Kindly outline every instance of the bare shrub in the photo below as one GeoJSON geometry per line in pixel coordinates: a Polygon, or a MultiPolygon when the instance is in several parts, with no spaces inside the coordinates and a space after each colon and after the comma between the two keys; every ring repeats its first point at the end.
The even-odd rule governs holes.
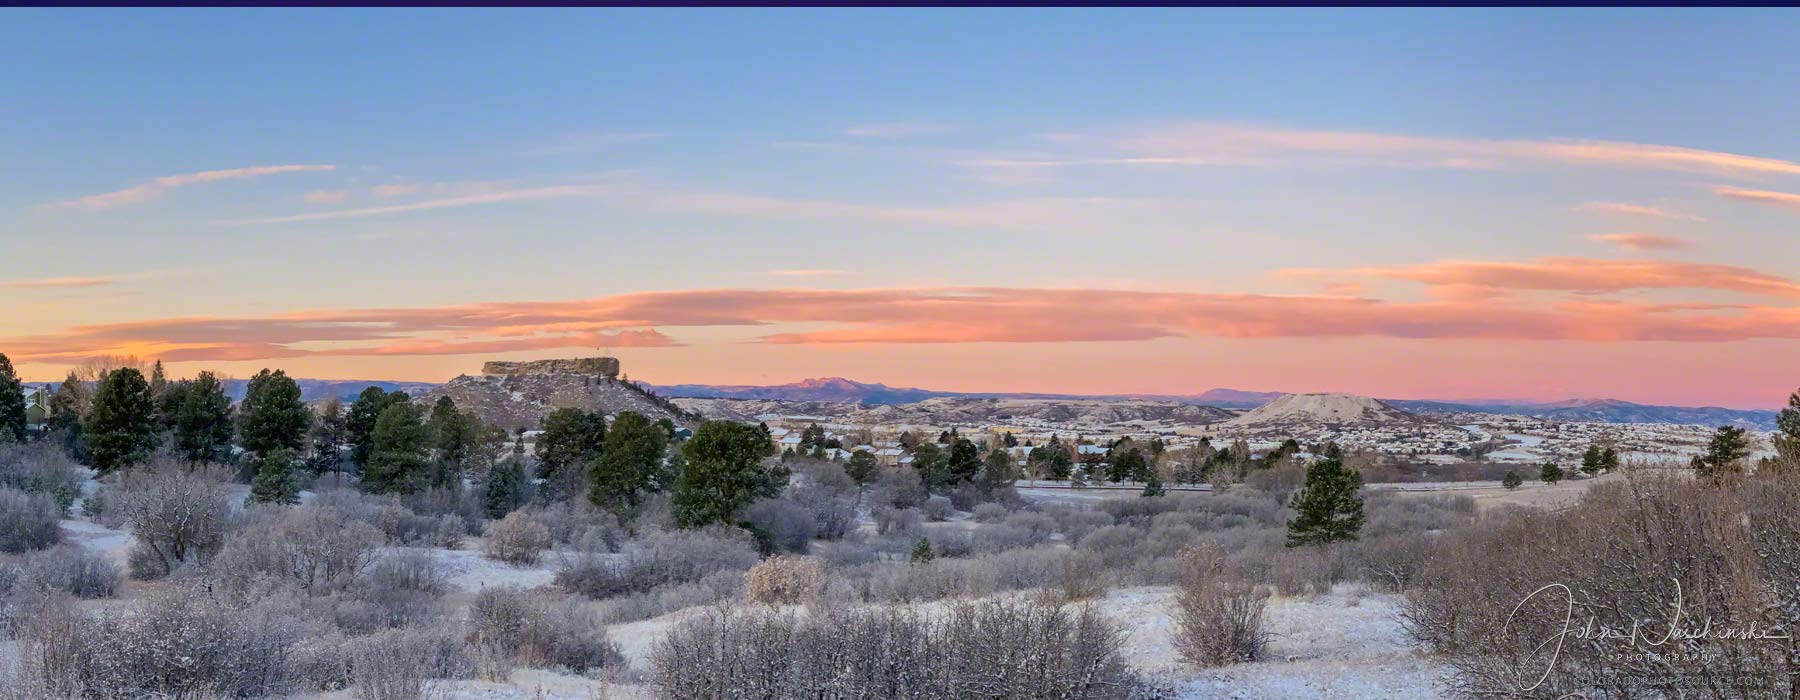
{"type": "Polygon", "coordinates": [[[1188,573],[1179,590],[1173,612],[1176,631],[1174,641],[1177,651],[1189,663],[1203,668],[1258,660],[1263,656],[1268,640],[1263,618],[1268,594],[1259,588],[1231,579],[1226,572],[1226,554],[1216,544],[1202,543],[1181,555],[1188,573]]]}
{"type": "Polygon", "coordinates": [[[816,592],[823,581],[823,570],[818,560],[810,557],[778,556],[762,560],[743,575],[745,596],[751,601],[772,605],[797,603],[816,592]]]}
{"type": "Polygon", "coordinates": [[[59,522],[61,511],[52,495],[42,493],[30,494],[8,487],[0,487],[0,552],[17,553],[43,549],[54,546],[62,541],[63,535],[59,522]]]}
{"type": "Polygon", "coordinates": [[[885,505],[881,505],[873,509],[872,514],[875,520],[878,533],[883,535],[915,532],[923,525],[924,517],[916,508],[897,508],[885,505]]]}
{"type": "Polygon", "coordinates": [[[192,471],[173,465],[162,465],[140,474],[128,474],[113,497],[122,519],[131,529],[137,541],[128,556],[131,576],[144,579],[166,576],[183,564],[205,563],[222,546],[226,520],[230,513],[225,491],[219,481],[201,471],[192,471]]]}
{"type": "Polygon", "coordinates": [[[812,513],[814,537],[827,540],[835,540],[844,536],[854,528],[858,498],[858,486],[839,463],[807,461],[800,466],[795,483],[789,487],[787,498],[812,513]]]}
{"type": "Polygon", "coordinates": [[[997,523],[1005,519],[1011,513],[1007,507],[998,503],[983,503],[973,506],[972,517],[975,521],[985,523],[997,523]]]}
{"type": "Polygon", "coordinates": [[[741,518],[766,532],[773,543],[782,550],[795,553],[806,553],[816,533],[817,526],[812,512],[798,503],[782,498],[764,498],[756,501],[744,509],[741,518]]]}
{"type": "Polygon", "coordinates": [[[374,516],[374,523],[385,536],[388,543],[406,546],[432,546],[453,549],[459,548],[470,527],[460,515],[449,513],[437,515],[425,515],[417,513],[396,499],[380,509],[374,516]]]}
{"type": "Polygon", "coordinates": [[[1103,559],[1093,552],[1075,551],[1062,560],[1057,576],[1057,585],[1066,600],[1075,601],[1091,599],[1105,594],[1108,588],[1106,567],[1103,559]]]}
{"type": "Polygon", "coordinates": [[[1123,568],[1143,554],[1138,547],[1144,537],[1144,532],[1121,524],[1102,528],[1088,534],[1079,541],[1080,549],[1093,552],[1101,556],[1108,566],[1114,568],[1123,568]]]}
{"type": "Polygon", "coordinates": [[[946,614],[930,615],[907,610],[846,608],[804,618],[764,611],[720,611],[680,624],[653,651],[651,681],[659,698],[756,700],[807,697],[826,687],[837,697],[892,698],[896,700],[934,700],[975,695],[1000,700],[1050,698],[1106,700],[1159,697],[1156,690],[1130,670],[1121,658],[1122,630],[1089,608],[1071,610],[1040,602],[965,604],[946,614]]]}
{"type": "Polygon", "coordinates": [[[1115,521],[1112,516],[1104,512],[1081,509],[1065,509],[1052,510],[1052,515],[1056,517],[1067,541],[1071,543],[1077,542],[1093,531],[1113,525],[1115,521]]]}
{"type": "Polygon", "coordinates": [[[543,551],[551,546],[552,542],[548,528],[524,511],[514,511],[489,528],[484,546],[484,554],[489,558],[519,566],[529,566],[537,563],[543,551]]]}
{"type": "Polygon", "coordinates": [[[1003,519],[1004,524],[1028,530],[1040,541],[1046,541],[1057,531],[1058,525],[1056,519],[1044,513],[1034,512],[1012,512],[1003,519]]]}
{"type": "Polygon", "coordinates": [[[1791,478],[1757,478],[1717,486],[1685,478],[1630,473],[1622,482],[1592,485],[1576,505],[1556,512],[1511,511],[1488,516],[1480,527],[1443,534],[1408,594],[1402,617],[1412,635],[1442,657],[1451,669],[1450,690],[1461,696],[1500,696],[1526,686],[1547,697],[1578,694],[1594,697],[1786,697],[1797,671],[1794,647],[1757,640],[1730,639],[1716,634],[1672,637],[1652,649],[1619,636],[1565,635],[1559,649],[1561,663],[1549,666],[1542,647],[1546,631],[1562,630],[1571,604],[1577,610],[1575,624],[1610,630],[1637,629],[1660,641],[1668,632],[1671,606],[1678,605],[1683,626],[1704,624],[1713,630],[1769,629],[1788,624],[1800,610],[1800,545],[1799,482],[1791,478]]]}
{"type": "Polygon", "coordinates": [[[23,690],[46,697],[78,697],[95,700],[131,700],[148,697],[199,697],[258,698],[284,694],[296,684],[286,656],[305,628],[302,622],[262,608],[234,609],[212,600],[202,589],[176,588],[154,592],[138,605],[126,608],[109,608],[92,617],[65,607],[47,607],[21,638],[29,668],[23,676],[34,686],[23,690]]]}
{"type": "Polygon", "coordinates": [[[933,522],[941,522],[948,519],[955,511],[954,505],[946,496],[932,495],[923,501],[919,508],[921,513],[929,520],[933,522]]]}
{"type": "Polygon", "coordinates": [[[491,588],[481,591],[470,605],[468,643],[481,650],[525,666],[566,669],[577,674],[600,670],[624,668],[623,656],[607,638],[604,622],[579,601],[567,597],[507,588],[491,588]]]}
{"type": "Polygon", "coordinates": [[[474,668],[464,652],[461,640],[447,630],[394,629],[351,640],[347,650],[356,697],[366,700],[419,700],[425,696],[434,680],[468,677],[474,668]]]}
{"type": "Polygon", "coordinates": [[[708,528],[700,530],[680,530],[654,533],[628,542],[620,554],[579,553],[561,558],[556,576],[557,586],[595,599],[650,591],[661,586],[699,581],[717,572],[741,573],[757,563],[758,557],[746,533],[736,528],[708,528]]]}
{"type": "Polygon", "coordinates": [[[25,445],[12,445],[0,446],[0,487],[9,488],[29,494],[47,494],[56,503],[59,514],[65,514],[81,494],[83,479],[79,466],[69,459],[64,452],[46,441],[25,445]]]}
{"type": "Polygon", "coordinates": [[[591,548],[594,542],[603,542],[605,547],[597,551],[616,551],[627,535],[617,516],[607,511],[597,508],[585,499],[575,499],[528,508],[530,515],[548,528],[555,544],[579,544],[584,548],[591,548]]]}
{"type": "Polygon", "coordinates": [[[979,526],[970,532],[970,543],[972,551],[978,553],[995,553],[1038,545],[1047,540],[1047,535],[1039,531],[1007,524],[989,524],[979,526]]]}
{"type": "Polygon", "coordinates": [[[292,583],[309,595],[327,595],[346,591],[375,559],[384,537],[381,532],[335,508],[309,505],[299,507],[270,509],[256,522],[241,528],[229,537],[210,567],[229,590],[239,593],[250,593],[262,585],[292,583]]]}
{"type": "MultiPolygon", "coordinates": [[[[26,555],[17,562],[16,577],[9,588],[16,592],[33,592],[52,591],[69,594],[82,599],[110,598],[116,593],[122,574],[119,567],[103,554],[91,553],[72,545],[68,545],[26,555]]],[[[0,584],[0,593],[4,593],[9,587],[0,584]]]]}

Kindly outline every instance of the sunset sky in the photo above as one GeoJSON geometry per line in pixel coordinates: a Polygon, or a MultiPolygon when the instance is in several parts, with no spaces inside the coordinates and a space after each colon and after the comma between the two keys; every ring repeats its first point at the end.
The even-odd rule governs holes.
{"type": "Polygon", "coordinates": [[[781,383],[821,375],[947,390],[1186,394],[1213,388],[1351,392],[1392,398],[1607,398],[1696,405],[1776,407],[1800,381],[1800,12],[1776,11],[0,11],[0,347],[31,381],[50,381],[94,354],[163,358],[178,376],[209,368],[242,378],[267,365],[301,377],[445,380],[487,361],[614,353],[632,378],[658,383],[781,383]]]}

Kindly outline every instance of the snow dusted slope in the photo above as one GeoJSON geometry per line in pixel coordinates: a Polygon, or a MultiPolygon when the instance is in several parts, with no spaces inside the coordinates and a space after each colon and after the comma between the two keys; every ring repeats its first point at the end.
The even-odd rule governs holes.
{"type": "Polygon", "coordinates": [[[1322,393],[1318,394],[1286,394],[1223,424],[1230,427],[1256,428],[1289,425],[1351,425],[1368,426],[1397,423],[1419,423],[1425,420],[1416,415],[1393,407],[1377,399],[1347,394],[1322,393]]]}

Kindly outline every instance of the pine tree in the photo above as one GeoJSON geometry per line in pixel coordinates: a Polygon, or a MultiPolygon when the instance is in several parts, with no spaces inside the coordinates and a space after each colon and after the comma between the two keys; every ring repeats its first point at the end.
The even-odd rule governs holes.
{"type": "Polygon", "coordinates": [[[925,538],[920,538],[910,554],[910,562],[913,564],[923,564],[931,562],[935,557],[932,547],[929,540],[925,538]]]}
{"type": "Polygon", "coordinates": [[[1602,468],[1604,472],[1610,472],[1620,467],[1620,458],[1614,447],[1608,445],[1603,448],[1602,453],[1602,468]]]}
{"type": "Polygon", "coordinates": [[[686,463],[675,483],[673,505],[675,522],[683,528],[697,528],[716,523],[729,523],[738,511],[760,496],[777,494],[787,478],[786,469],[772,470],[764,468],[763,461],[771,448],[765,436],[753,426],[729,421],[707,421],[699,426],[694,435],[681,446],[686,463]]]}
{"type": "Polygon", "coordinates": [[[1514,470],[1508,470],[1504,475],[1502,479],[1502,485],[1509,490],[1516,489],[1522,485],[1522,479],[1514,470]]]}
{"type": "Polygon", "coordinates": [[[151,397],[157,412],[156,417],[157,423],[165,429],[172,427],[174,402],[171,396],[173,387],[168,380],[162,361],[159,359],[154,362],[149,381],[151,397]]]}
{"type": "Polygon", "coordinates": [[[1010,452],[998,448],[990,451],[983,461],[983,466],[976,483],[983,494],[991,496],[996,490],[1011,486],[1016,478],[1014,460],[1010,452]]]}
{"type": "Polygon", "coordinates": [[[377,386],[369,386],[359,393],[347,413],[345,423],[346,437],[352,447],[352,460],[359,468],[367,465],[372,447],[372,435],[376,421],[388,407],[407,398],[403,391],[390,394],[377,386]]]}
{"type": "Polygon", "coordinates": [[[1759,467],[1759,472],[1800,473],[1800,391],[1795,391],[1790,395],[1787,406],[1778,413],[1776,418],[1777,428],[1771,438],[1771,442],[1776,454],[1772,457],[1765,459],[1759,467]]]}
{"type": "Polygon", "coordinates": [[[6,355],[0,353],[0,443],[11,442],[24,442],[27,434],[27,416],[21,381],[18,377],[10,360],[6,355]]]}
{"type": "Polygon", "coordinates": [[[1540,469],[1540,480],[1547,484],[1555,484],[1562,480],[1565,474],[1563,469],[1554,462],[1545,462],[1540,469]]]}
{"type": "Polygon", "coordinates": [[[607,427],[604,414],[586,412],[578,408],[566,407],[554,410],[543,419],[541,426],[543,431],[536,441],[536,453],[539,463],[539,475],[558,497],[568,497],[577,493],[585,476],[585,466],[603,453],[607,427]]]}
{"type": "Polygon", "coordinates": [[[616,415],[608,432],[600,455],[588,464],[589,498],[594,505],[603,508],[636,507],[642,493],[659,491],[669,485],[671,479],[662,472],[669,433],[639,413],[630,411],[623,411],[616,415]]]}
{"type": "Polygon", "coordinates": [[[1604,457],[1601,447],[1597,444],[1591,444],[1582,455],[1580,467],[1581,472],[1590,476],[1596,475],[1605,469],[1604,457]]]}
{"type": "Polygon", "coordinates": [[[239,407],[239,446],[252,455],[266,455],[276,449],[285,449],[296,454],[304,447],[312,416],[302,400],[302,393],[298,385],[281,370],[263,369],[251,378],[247,384],[245,397],[239,407]]]}
{"type": "Polygon", "coordinates": [[[856,450],[850,457],[845,468],[847,474],[859,485],[866,485],[874,475],[878,466],[878,462],[874,455],[865,450],[856,450]]]}
{"type": "Polygon", "coordinates": [[[219,460],[230,447],[234,429],[232,421],[230,401],[217,377],[212,372],[200,372],[194,380],[182,384],[170,394],[181,398],[167,418],[172,425],[175,449],[189,462],[205,462],[219,460]]]}
{"type": "Polygon", "coordinates": [[[371,433],[371,447],[367,465],[363,469],[362,490],[372,493],[414,493],[429,482],[429,465],[427,458],[428,435],[418,410],[411,401],[390,404],[378,418],[371,433]]]}
{"type": "Polygon", "coordinates": [[[275,448],[260,457],[258,468],[253,479],[251,491],[247,502],[254,503],[289,505],[299,504],[299,487],[294,473],[295,453],[287,448],[275,448]]]}
{"type": "Polygon", "coordinates": [[[1710,440],[1704,453],[1693,458],[1691,463],[1698,476],[1711,482],[1718,483],[1727,477],[1741,472],[1743,468],[1742,461],[1750,453],[1745,428],[1729,426],[1720,426],[1710,440]]]}
{"type": "Polygon", "coordinates": [[[483,489],[483,500],[485,513],[491,519],[498,520],[520,507],[529,499],[529,485],[522,462],[517,459],[513,459],[488,470],[483,489]]]}
{"type": "Polygon", "coordinates": [[[463,474],[474,456],[480,434],[480,421],[473,416],[458,410],[453,399],[448,396],[440,396],[433,406],[427,426],[437,467],[432,485],[441,487],[460,488],[463,474]]]}
{"type": "Polygon", "coordinates": [[[313,459],[311,468],[316,473],[330,472],[341,477],[342,451],[348,438],[347,419],[341,400],[333,397],[325,404],[314,424],[311,437],[313,459]]]}
{"type": "Polygon", "coordinates": [[[1359,494],[1363,479],[1358,472],[1345,466],[1337,449],[1333,446],[1325,456],[1308,467],[1305,483],[1292,497],[1289,506],[1297,513],[1288,523],[1287,547],[1356,540],[1365,519],[1362,499],[1359,494]]]}
{"type": "Polygon", "coordinates": [[[160,442],[148,385],[142,373],[135,368],[125,367],[108,372],[100,381],[83,429],[92,465],[103,474],[140,463],[151,455],[160,442]]]}
{"type": "Polygon", "coordinates": [[[1145,481],[1145,487],[1141,493],[1141,497],[1157,497],[1165,495],[1165,490],[1160,478],[1153,469],[1149,474],[1145,481]]]}

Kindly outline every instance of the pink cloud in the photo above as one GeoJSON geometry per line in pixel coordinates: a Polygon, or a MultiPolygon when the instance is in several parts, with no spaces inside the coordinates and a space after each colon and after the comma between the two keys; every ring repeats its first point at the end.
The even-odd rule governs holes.
{"type": "Polygon", "coordinates": [[[1759,190],[1730,187],[1715,188],[1715,193],[1726,198],[1746,202],[1792,209],[1800,209],[1800,194],[1763,190],[1759,190]]]}
{"type": "Polygon", "coordinates": [[[1613,244],[1633,250],[1653,250],[1686,248],[1692,246],[1692,242],[1684,238],[1648,233],[1618,233],[1614,234],[1596,234],[1588,236],[1589,240],[1613,244]]]}
{"type": "Polygon", "coordinates": [[[1621,260],[1550,257],[1521,262],[1463,261],[1452,260],[1404,267],[1377,267],[1343,270],[1293,269],[1276,272],[1279,277],[1318,277],[1336,274],[1357,277],[1377,277],[1413,281],[1436,287],[1462,286],[1500,290],[1558,291],[1585,293],[1608,293],[1642,289],[1709,289],[1779,297],[1800,297],[1800,285],[1788,279],[1737,266],[1650,260],[1621,260]]]}

